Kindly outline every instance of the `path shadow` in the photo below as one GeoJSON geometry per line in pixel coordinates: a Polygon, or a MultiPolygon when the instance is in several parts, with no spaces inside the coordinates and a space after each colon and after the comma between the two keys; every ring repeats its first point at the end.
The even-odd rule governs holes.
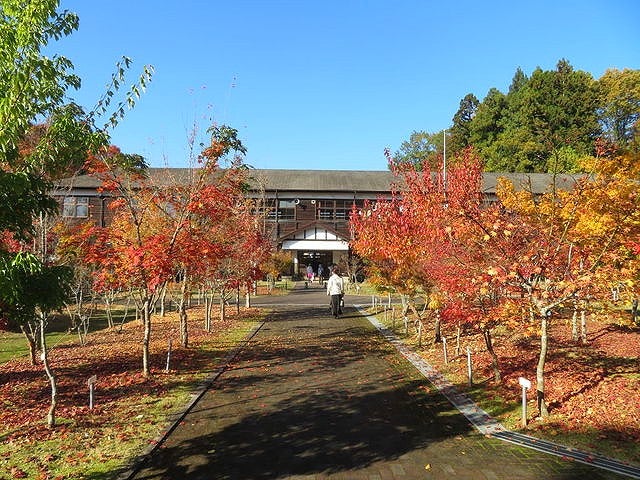
{"type": "Polygon", "coordinates": [[[451,412],[451,406],[439,395],[425,391],[423,382],[415,382],[406,386],[362,394],[336,388],[324,388],[321,393],[302,392],[270,407],[266,412],[248,415],[215,433],[203,434],[201,422],[195,421],[182,429],[191,430],[192,434],[173,446],[160,448],[136,479],[206,479],[237,480],[248,479],[265,480],[297,475],[327,474],[361,469],[376,462],[394,460],[408,452],[468,431],[470,426],[461,416],[451,412]]]}

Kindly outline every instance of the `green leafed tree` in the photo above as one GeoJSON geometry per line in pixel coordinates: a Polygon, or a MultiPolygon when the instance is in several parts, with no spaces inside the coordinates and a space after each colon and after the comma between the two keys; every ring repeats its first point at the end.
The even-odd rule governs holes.
{"type": "Polygon", "coordinates": [[[625,147],[638,138],[640,130],[640,70],[624,69],[625,70],[608,69],[598,81],[599,105],[598,114],[606,136],[618,145],[625,147]]]}
{"type": "Polygon", "coordinates": [[[490,90],[487,96],[478,107],[469,127],[471,143],[478,149],[485,161],[488,171],[546,172],[574,171],[579,168],[577,159],[594,153],[594,140],[602,133],[597,115],[598,107],[598,92],[595,81],[589,73],[573,69],[568,61],[560,59],[555,70],[545,71],[538,67],[528,78],[519,68],[514,76],[508,92],[505,96],[495,89],[490,90]]]}
{"type": "Polygon", "coordinates": [[[443,132],[431,133],[424,131],[413,131],[408,140],[403,141],[400,147],[394,154],[394,162],[397,164],[405,164],[414,166],[420,170],[424,169],[426,170],[438,168],[443,153],[444,143],[443,132]]]}
{"type": "Polygon", "coordinates": [[[459,153],[470,145],[471,133],[470,127],[473,119],[476,114],[479,105],[479,101],[474,94],[469,93],[460,101],[460,105],[458,110],[453,117],[453,124],[449,131],[450,135],[449,149],[452,154],[459,153]]]}
{"type": "MultiPolygon", "coordinates": [[[[70,34],[78,28],[78,16],[67,11],[58,12],[59,0],[2,0],[0,7],[0,202],[3,206],[0,210],[0,319],[17,324],[25,331],[32,347],[32,358],[35,362],[35,344],[38,336],[42,362],[51,384],[52,400],[47,422],[49,426],[54,427],[57,390],[55,376],[48,364],[45,331],[48,314],[61,306],[67,296],[71,274],[69,268],[53,264],[51,259],[37,251],[29,251],[34,230],[34,219],[57,213],[57,204],[48,194],[52,186],[52,180],[83,164],[88,152],[108,147],[108,129],[95,127],[95,119],[106,113],[117,89],[109,89],[93,112],[86,114],[78,105],[68,101],[68,91],[80,87],[80,79],[73,72],[73,65],[69,59],[56,55],[47,58],[41,51],[50,43],[70,34]]],[[[120,105],[134,103],[143,85],[149,80],[150,69],[145,69],[145,73],[120,105]]],[[[116,106],[108,124],[113,126],[121,116],[121,106],[116,106]]],[[[122,77],[122,69],[121,65],[112,79],[112,87],[122,77]]]]}

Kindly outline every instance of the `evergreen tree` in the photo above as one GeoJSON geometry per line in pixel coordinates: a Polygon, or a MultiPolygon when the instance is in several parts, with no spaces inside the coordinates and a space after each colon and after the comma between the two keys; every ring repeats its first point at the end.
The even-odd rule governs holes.
{"type": "Polygon", "coordinates": [[[450,130],[451,141],[450,142],[450,150],[452,154],[456,154],[470,145],[470,126],[479,105],[479,101],[474,94],[469,93],[461,100],[459,108],[452,120],[453,124],[450,130]]]}

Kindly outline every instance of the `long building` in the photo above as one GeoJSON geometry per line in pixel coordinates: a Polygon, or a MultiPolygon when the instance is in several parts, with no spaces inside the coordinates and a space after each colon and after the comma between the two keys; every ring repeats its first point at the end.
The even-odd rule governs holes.
{"type": "MultiPolygon", "coordinates": [[[[390,171],[306,170],[252,169],[250,174],[249,197],[263,199],[266,212],[266,228],[278,248],[291,252],[294,263],[294,273],[299,273],[308,265],[312,265],[316,272],[318,264],[340,263],[349,253],[350,232],[348,226],[349,216],[353,206],[362,207],[366,200],[390,199],[393,185],[399,181],[390,171]]],[[[92,176],[84,175],[64,180],[54,194],[62,205],[61,214],[70,220],[92,220],[103,227],[110,222],[112,213],[107,207],[111,197],[99,191],[100,180],[92,176]]],[[[543,193],[553,181],[549,174],[512,174],[484,173],[482,192],[488,203],[496,200],[496,185],[499,177],[507,177],[518,187],[529,188],[535,193],[543,193]]],[[[158,185],[170,182],[186,182],[193,173],[191,169],[174,169],[150,168],[149,175],[158,185]]],[[[575,182],[575,177],[570,175],[555,176],[556,185],[562,188],[570,188],[575,182]]]]}

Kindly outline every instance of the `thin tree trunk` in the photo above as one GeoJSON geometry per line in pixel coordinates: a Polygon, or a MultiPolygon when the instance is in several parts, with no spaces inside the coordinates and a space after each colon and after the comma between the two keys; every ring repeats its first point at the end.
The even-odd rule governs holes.
{"type": "Polygon", "coordinates": [[[239,316],[240,310],[240,286],[238,285],[236,293],[236,312],[239,316]]]}
{"type": "Polygon", "coordinates": [[[456,340],[456,356],[459,356],[461,351],[461,347],[460,343],[461,335],[462,328],[459,326],[457,327],[456,340]]]}
{"type": "Polygon", "coordinates": [[[107,319],[108,327],[110,329],[114,327],[112,307],[112,292],[106,292],[103,296],[105,307],[105,314],[107,319]]]}
{"type": "Polygon", "coordinates": [[[491,363],[494,374],[495,381],[499,383],[502,381],[498,363],[498,357],[493,347],[492,342],[492,337],[490,328],[483,330],[483,335],[485,342],[486,347],[491,357],[491,363]]]}
{"type": "Polygon", "coordinates": [[[37,343],[35,335],[27,330],[22,324],[20,327],[28,343],[29,347],[31,365],[37,365],[37,343]]]}
{"type": "Polygon", "coordinates": [[[164,318],[165,316],[165,305],[168,287],[168,282],[165,282],[162,287],[162,289],[160,299],[160,316],[164,318]]]}
{"type": "Polygon", "coordinates": [[[441,328],[441,320],[440,311],[436,310],[435,314],[434,333],[434,344],[443,342],[442,341],[441,328]]]}
{"type": "Polygon", "coordinates": [[[49,364],[45,330],[46,324],[46,314],[40,312],[40,331],[41,357],[45,372],[49,380],[51,388],[51,401],[47,416],[47,426],[53,429],[56,425],[56,415],[55,417],[57,402],[57,398],[58,394],[56,376],[49,364]]]}
{"type": "Polygon", "coordinates": [[[219,317],[221,322],[224,322],[226,317],[226,305],[224,293],[225,292],[221,291],[220,296],[220,315],[219,317]]]}
{"type": "Polygon", "coordinates": [[[588,343],[587,334],[586,313],[584,309],[581,312],[581,341],[584,346],[588,343]]]}
{"type": "Polygon", "coordinates": [[[181,294],[179,306],[180,330],[181,344],[184,348],[188,348],[188,319],[186,307],[187,303],[187,288],[188,278],[186,270],[183,276],[181,288],[181,294]]]}
{"type": "Polygon", "coordinates": [[[209,305],[210,303],[209,299],[208,294],[204,293],[204,324],[203,326],[205,331],[210,331],[210,309],[209,305]]]}
{"type": "Polygon", "coordinates": [[[544,371],[548,346],[548,317],[543,313],[541,320],[541,332],[540,339],[541,341],[539,358],[536,371],[537,393],[537,405],[540,417],[544,417],[548,416],[548,411],[545,399],[545,384],[544,371]]]}
{"type": "Polygon", "coordinates": [[[576,300],[574,300],[573,305],[573,312],[571,324],[572,326],[572,340],[577,343],[579,341],[578,326],[578,304],[576,300]]]}
{"type": "Polygon", "coordinates": [[[143,368],[142,372],[144,377],[150,377],[150,350],[151,328],[151,297],[147,297],[143,300],[142,309],[142,317],[144,329],[144,334],[142,348],[143,364],[143,368]]]}

